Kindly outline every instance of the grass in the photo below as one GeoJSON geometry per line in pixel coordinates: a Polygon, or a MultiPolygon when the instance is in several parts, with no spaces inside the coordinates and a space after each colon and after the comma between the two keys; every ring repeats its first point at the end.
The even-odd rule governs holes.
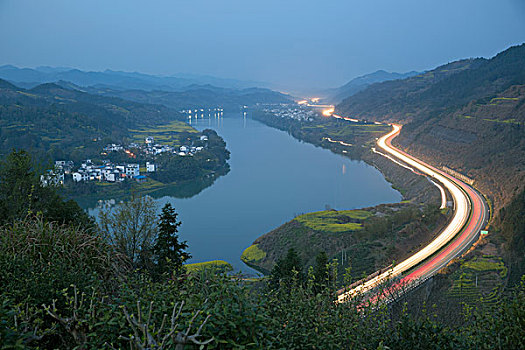
{"type": "Polygon", "coordinates": [[[490,102],[491,103],[497,102],[500,101],[517,101],[520,99],[517,97],[510,98],[508,97],[498,97],[496,98],[492,98],[490,102]]]}
{"type": "Polygon", "coordinates": [[[195,273],[202,272],[208,270],[219,273],[222,272],[228,272],[233,270],[233,267],[228,262],[221,260],[211,260],[213,261],[199,262],[201,263],[186,264],[184,265],[188,273],[195,273]]]}
{"type": "Polygon", "coordinates": [[[258,247],[258,244],[255,244],[245,249],[241,256],[241,260],[246,263],[256,263],[260,261],[266,257],[266,252],[265,252],[258,247]]]}
{"type": "Polygon", "coordinates": [[[484,258],[476,258],[466,262],[463,264],[463,268],[469,270],[479,272],[483,272],[494,271],[498,272],[503,279],[507,273],[507,269],[504,265],[503,261],[499,258],[496,262],[491,258],[482,257],[484,258]]]}
{"type": "Polygon", "coordinates": [[[159,125],[155,127],[135,129],[130,130],[134,142],[143,142],[145,138],[149,136],[154,137],[156,142],[169,143],[174,146],[179,145],[180,141],[178,138],[178,134],[183,133],[197,133],[198,131],[184,122],[180,121],[173,121],[167,124],[159,125]]]}
{"type": "Polygon", "coordinates": [[[475,257],[469,261],[462,262],[461,267],[452,276],[452,285],[447,294],[456,298],[461,298],[463,301],[473,303],[482,298],[484,303],[489,303],[493,302],[500,291],[499,288],[503,280],[507,275],[507,269],[502,261],[501,257],[487,256],[475,257]]]}
{"type": "Polygon", "coordinates": [[[328,211],[323,211],[310,213],[299,216],[294,219],[307,227],[317,231],[321,231],[335,233],[360,230],[363,228],[360,222],[350,222],[355,220],[362,221],[373,215],[369,212],[364,210],[352,210],[338,211],[330,210],[328,211]]]}

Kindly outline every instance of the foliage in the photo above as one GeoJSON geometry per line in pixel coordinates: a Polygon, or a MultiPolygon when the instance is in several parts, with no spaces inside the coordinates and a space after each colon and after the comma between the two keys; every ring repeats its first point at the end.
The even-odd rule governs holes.
{"type": "Polygon", "coordinates": [[[329,276],[328,263],[328,258],[325,252],[320,252],[316,257],[316,261],[313,270],[314,281],[316,290],[319,291],[327,288],[330,275],[329,276]]]}
{"type": "Polygon", "coordinates": [[[78,161],[88,158],[96,158],[103,146],[110,141],[120,142],[130,137],[128,129],[138,125],[162,123],[181,116],[176,112],[162,106],[156,106],[123,100],[118,98],[98,96],[52,84],[42,84],[30,90],[22,89],[10,84],[0,84],[0,154],[6,154],[14,147],[27,149],[38,156],[54,160],[67,159],[78,161]]]}
{"type": "Polygon", "coordinates": [[[301,261],[296,251],[291,247],[284,258],[278,260],[271,272],[270,281],[270,288],[277,289],[280,285],[284,285],[287,288],[291,288],[292,284],[290,283],[294,280],[298,280],[301,284],[304,280],[304,275],[301,261]]]}
{"type": "Polygon", "coordinates": [[[133,266],[144,268],[151,268],[152,260],[152,251],[158,232],[156,213],[156,203],[150,196],[138,197],[133,196],[130,200],[123,203],[114,209],[107,208],[100,211],[99,216],[100,221],[99,224],[104,236],[115,248],[121,254],[128,257],[133,266]]]}
{"type": "Polygon", "coordinates": [[[507,206],[501,209],[497,224],[506,242],[505,247],[506,253],[506,257],[509,263],[510,275],[510,284],[516,284],[519,280],[520,276],[525,273],[525,258],[523,253],[525,249],[525,190],[523,190],[513,198],[512,202],[507,206]]]}
{"type": "Polygon", "coordinates": [[[155,269],[157,274],[163,274],[169,272],[169,270],[180,271],[184,262],[192,256],[184,250],[188,247],[185,241],[180,243],[177,233],[181,222],[176,220],[178,215],[169,202],[162,209],[158,226],[158,233],[152,250],[155,263],[156,264],[155,269]]]}
{"type": "Polygon", "coordinates": [[[0,228],[0,289],[1,293],[17,303],[24,302],[29,302],[35,305],[40,305],[60,297],[63,289],[67,289],[73,284],[84,290],[100,282],[109,288],[116,282],[115,278],[121,269],[125,268],[124,260],[99,236],[87,230],[73,226],[66,226],[45,221],[40,217],[36,218],[18,221],[0,228]]]}
{"type": "Polygon", "coordinates": [[[319,255],[316,267],[305,278],[295,271],[300,262],[292,250],[280,264],[283,275],[275,287],[265,290],[250,287],[254,284],[209,270],[172,279],[154,280],[144,271],[116,269],[111,278],[88,278],[88,273],[95,271],[99,277],[108,269],[109,262],[116,264],[111,248],[105,241],[72,228],[37,222],[27,222],[2,228],[2,271],[9,271],[5,261],[30,261],[34,273],[21,269],[13,270],[0,285],[0,336],[3,344],[16,348],[125,348],[138,349],[146,347],[162,349],[190,347],[203,342],[210,349],[221,348],[338,349],[342,348],[417,349],[522,348],[525,317],[525,279],[514,295],[499,301],[496,308],[485,308],[482,303],[475,309],[466,309],[463,325],[451,329],[446,322],[428,314],[417,317],[406,307],[399,313],[387,305],[369,306],[358,298],[345,304],[333,303],[336,265],[327,263],[326,256],[319,255]],[[318,283],[324,276],[327,282],[324,288],[318,283]],[[118,289],[113,285],[118,278],[118,289]],[[36,299],[36,291],[42,294],[36,299]],[[32,298],[23,298],[26,293],[32,298]]]}
{"type": "Polygon", "coordinates": [[[14,221],[22,219],[29,215],[39,214],[46,220],[78,225],[92,226],[93,222],[83,210],[79,207],[77,203],[71,200],[65,201],[58,195],[56,189],[52,186],[43,186],[39,178],[39,167],[27,152],[13,150],[4,161],[0,162],[0,224],[10,223],[14,221]]]}
{"type": "MultiPolygon", "coordinates": [[[[226,144],[222,138],[213,130],[207,129],[201,133],[209,138],[204,148],[192,156],[182,156],[170,154],[162,154],[157,158],[156,162],[158,169],[155,173],[151,174],[151,177],[163,183],[168,183],[192,180],[209,176],[219,175],[229,171],[229,165],[226,163],[230,156],[229,152],[226,148],[226,144]]],[[[194,134],[187,134],[188,137],[184,140],[185,144],[201,145],[204,141],[200,141],[194,134]]]]}

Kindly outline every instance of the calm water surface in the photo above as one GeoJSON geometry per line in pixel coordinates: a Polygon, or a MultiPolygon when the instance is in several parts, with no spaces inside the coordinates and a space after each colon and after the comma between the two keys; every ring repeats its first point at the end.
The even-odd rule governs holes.
{"type": "MultiPolygon", "coordinates": [[[[322,210],[328,207],[340,210],[358,208],[401,201],[401,195],[388,184],[379,171],[361,161],[353,161],[331,152],[297,140],[286,133],[266,126],[249,118],[246,114],[226,113],[220,118],[212,116],[193,120],[192,125],[199,130],[211,128],[224,138],[231,153],[230,165],[231,169],[228,174],[217,179],[214,184],[191,198],[164,197],[156,199],[160,208],[169,201],[176,209],[182,222],[179,232],[182,239],[188,242],[189,250],[193,257],[190,262],[198,262],[217,259],[228,261],[235,269],[248,273],[254,272],[240,261],[240,255],[256,238],[290,220],[298,214],[322,210]]],[[[97,209],[91,209],[90,214],[97,214],[97,209]]]]}

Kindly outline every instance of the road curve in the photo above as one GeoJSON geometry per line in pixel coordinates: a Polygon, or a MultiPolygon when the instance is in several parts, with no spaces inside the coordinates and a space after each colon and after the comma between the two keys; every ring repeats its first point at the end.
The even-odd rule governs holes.
{"type": "Polygon", "coordinates": [[[475,241],[481,229],[485,226],[487,218],[487,210],[483,197],[468,185],[392,146],[391,142],[400,132],[402,126],[394,124],[391,132],[380,138],[376,145],[389,155],[428,176],[434,181],[442,184],[451,196],[454,203],[454,214],[448,225],[426,246],[416,253],[387,271],[378,274],[374,277],[351,289],[343,292],[339,295],[337,301],[342,302],[359,294],[367,293],[388,280],[403,275],[402,279],[394,287],[399,287],[417,283],[427,279],[459,255],[475,241]]]}

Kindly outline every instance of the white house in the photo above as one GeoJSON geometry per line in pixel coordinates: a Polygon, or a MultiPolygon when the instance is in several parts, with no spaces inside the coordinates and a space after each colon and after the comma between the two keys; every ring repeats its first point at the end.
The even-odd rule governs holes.
{"type": "Polygon", "coordinates": [[[188,147],[186,146],[181,146],[180,149],[181,152],[188,152],[188,147]]]}
{"type": "Polygon", "coordinates": [[[46,174],[40,176],[40,180],[43,186],[64,184],[64,174],[60,173],[58,173],[58,174],[51,170],[48,170],[46,174]]]}
{"type": "Polygon", "coordinates": [[[82,174],[78,172],[74,172],[72,175],[72,177],[73,181],[78,182],[82,181],[83,179],[83,178],[82,174]]]}
{"type": "Polygon", "coordinates": [[[109,172],[111,173],[106,173],[105,176],[105,180],[109,182],[115,182],[118,177],[118,174],[113,173],[115,172],[109,172]]]}
{"type": "Polygon", "coordinates": [[[127,164],[126,167],[125,172],[127,176],[136,176],[140,175],[139,166],[139,164],[127,164]]]}
{"type": "Polygon", "coordinates": [[[154,142],[154,138],[150,136],[145,138],[145,143],[148,144],[153,144],[154,142]]]}
{"type": "Polygon", "coordinates": [[[208,139],[209,138],[205,135],[201,135],[203,136],[200,136],[200,140],[203,141],[207,141],[208,139]]]}
{"type": "Polygon", "coordinates": [[[155,172],[156,170],[156,165],[154,163],[146,162],[146,171],[149,172],[155,172]]]}

